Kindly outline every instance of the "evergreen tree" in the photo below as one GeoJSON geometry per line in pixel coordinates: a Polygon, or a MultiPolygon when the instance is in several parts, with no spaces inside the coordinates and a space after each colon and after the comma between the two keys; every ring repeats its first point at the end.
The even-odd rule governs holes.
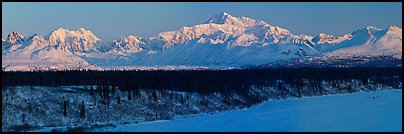
{"type": "Polygon", "coordinates": [[[97,104],[97,96],[95,95],[93,95],[94,105],[95,107],[97,104]]]}
{"type": "Polygon", "coordinates": [[[110,103],[110,92],[109,88],[111,88],[109,85],[107,89],[106,87],[107,90],[106,91],[107,96],[106,94],[108,106],[110,103]]]}
{"type": "Polygon", "coordinates": [[[119,95],[117,97],[117,104],[121,104],[121,99],[119,95]]]}
{"type": "Polygon", "coordinates": [[[152,90],[152,97],[154,102],[157,102],[158,100],[157,91],[156,90],[152,90]]]}
{"type": "Polygon", "coordinates": [[[65,99],[64,104],[64,111],[63,116],[67,117],[67,101],[65,99]]]}
{"type": "Polygon", "coordinates": [[[25,123],[26,117],[26,115],[24,114],[22,114],[22,123],[25,123]]]}
{"type": "Polygon", "coordinates": [[[128,95],[128,100],[132,100],[132,98],[131,91],[129,90],[127,91],[128,95]]]}
{"type": "Polygon", "coordinates": [[[115,82],[114,82],[111,89],[113,90],[111,91],[113,96],[115,96],[115,94],[117,86],[115,86],[115,82]]]}
{"type": "Polygon", "coordinates": [[[92,84],[90,87],[90,95],[93,96],[94,94],[94,89],[92,84]]]}
{"type": "Polygon", "coordinates": [[[185,100],[184,102],[184,98],[181,94],[180,96],[180,103],[183,104],[184,104],[185,100]]]}
{"type": "Polygon", "coordinates": [[[80,117],[83,118],[85,118],[85,106],[84,101],[82,101],[80,113],[80,117]]]}
{"type": "Polygon", "coordinates": [[[102,88],[100,84],[98,84],[96,90],[97,88],[97,91],[99,94],[102,100],[103,96],[102,89],[100,88],[102,88]]]}

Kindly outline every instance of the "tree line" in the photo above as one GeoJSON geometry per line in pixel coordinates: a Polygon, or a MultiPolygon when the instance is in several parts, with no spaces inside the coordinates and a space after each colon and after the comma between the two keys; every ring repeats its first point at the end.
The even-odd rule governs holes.
{"type": "Polygon", "coordinates": [[[53,71],[46,71],[24,72],[20,71],[8,72],[2,72],[2,86],[61,86],[84,85],[99,85],[95,88],[90,90],[90,92],[98,91],[101,92],[101,97],[105,97],[110,92],[117,89],[121,90],[130,91],[133,96],[139,95],[139,89],[162,90],[169,90],[189,92],[197,92],[202,94],[206,93],[219,92],[226,94],[233,92],[242,93],[248,93],[250,87],[253,86],[259,87],[271,85],[277,85],[279,90],[283,90],[284,85],[287,84],[298,89],[308,83],[313,86],[311,90],[319,90],[321,93],[320,81],[329,81],[335,86],[341,83],[359,79],[364,84],[371,82],[393,87],[399,88],[402,78],[402,67],[387,67],[385,68],[288,68],[266,69],[248,69],[226,70],[188,70],[168,71],[164,70],[146,71],[53,71]]]}

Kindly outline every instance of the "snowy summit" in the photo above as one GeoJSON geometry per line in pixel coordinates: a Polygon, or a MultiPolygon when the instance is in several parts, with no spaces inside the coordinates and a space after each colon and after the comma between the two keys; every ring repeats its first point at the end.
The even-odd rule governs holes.
{"type": "Polygon", "coordinates": [[[6,40],[2,40],[2,56],[3,70],[27,70],[38,69],[38,66],[47,66],[44,68],[65,69],[68,62],[68,69],[85,68],[89,67],[104,68],[114,66],[190,66],[223,67],[257,66],[282,61],[296,59],[305,60],[309,57],[335,57],[340,58],[388,56],[401,59],[402,55],[402,29],[394,25],[384,29],[369,26],[340,37],[322,33],[314,37],[303,34],[293,34],[289,30],[276,26],[271,25],[263,21],[245,17],[236,17],[225,12],[221,12],[212,16],[209,20],[204,23],[179,29],[175,31],[162,32],[155,36],[148,38],[138,37],[130,35],[110,42],[106,41],[101,42],[91,31],[81,28],[76,31],[62,28],[53,31],[44,37],[37,35],[26,37],[16,32],[9,34],[6,40]]]}

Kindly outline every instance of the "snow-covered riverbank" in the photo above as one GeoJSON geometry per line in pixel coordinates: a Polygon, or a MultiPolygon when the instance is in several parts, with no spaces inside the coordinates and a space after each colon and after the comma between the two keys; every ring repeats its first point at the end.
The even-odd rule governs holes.
{"type": "Polygon", "coordinates": [[[137,124],[123,125],[119,125],[115,128],[96,130],[99,131],[397,131],[402,131],[402,89],[392,90],[369,92],[361,92],[352,94],[340,95],[334,95],[308,98],[284,100],[268,101],[246,110],[234,110],[214,115],[204,114],[189,118],[181,118],[168,121],[160,121],[148,122],[137,124]]]}

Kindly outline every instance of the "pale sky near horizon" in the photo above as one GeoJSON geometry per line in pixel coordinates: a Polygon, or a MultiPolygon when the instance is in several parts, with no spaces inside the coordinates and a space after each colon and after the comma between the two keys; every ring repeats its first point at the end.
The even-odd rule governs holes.
{"type": "Polygon", "coordinates": [[[177,30],[185,26],[190,26],[203,23],[216,14],[220,12],[226,12],[236,17],[243,16],[258,20],[262,20],[271,25],[277,26],[288,29],[294,34],[307,34],[313,36],[323,33],[340,36],[368,26],[375,26],[379,28],[384,29],[391,25],[395,25],[402,28],[402,2],[355,2],[351,3],[347,2],[267,2],[263,3],[259,2],[155,2],[151,3],[143,2],[133,2],[129,3],[121,2],[101,2],[93,3],[71,2],[38,2],[34,3],[30,2],[2,2],[2,38],[5,39],[10,32],[16,31],[26,36],[30,36],[36,33],[40,35],[44,36],[56,29],[61,27],[73,30],[77,30],[81,27],[92,31],[99,39],[106,41],[110,41],[130,35],[146,37],[154,36],[161,32],[177,30]]]}

